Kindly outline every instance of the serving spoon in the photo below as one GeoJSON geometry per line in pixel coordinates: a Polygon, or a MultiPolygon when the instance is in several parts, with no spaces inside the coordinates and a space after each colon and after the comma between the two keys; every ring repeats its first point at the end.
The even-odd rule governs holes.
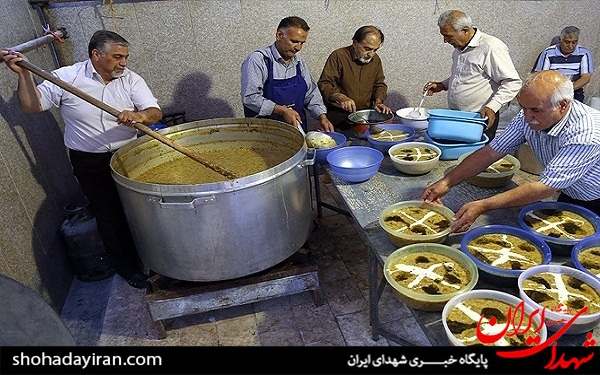
{"type": "Polygon", "coordinates": [[[412,118],[417,118],[421,116],[421,112],[420,111],[424,100],[427,95],[426,92],[425,92],[422,97],[418,107],[409,112],[408,116],[412,118]]]}

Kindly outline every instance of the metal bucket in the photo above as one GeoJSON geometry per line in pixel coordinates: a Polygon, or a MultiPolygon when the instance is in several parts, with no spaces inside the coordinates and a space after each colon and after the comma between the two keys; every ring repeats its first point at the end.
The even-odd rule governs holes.
{"type": "Polygon", "coordinates": [[[267,119],[226,118],[191,122],[161,130],[162,134],[190,149],[227,149],[252,146],[289,147],[294,153],[292,157],[273,167],[245,177],[221,182],[190,185],[169,185],[140,182],[131,177],[156,165],[185,156],[146,135],[123,147],[112,156],[111,163],[112,171],[139,255],[145,267],[170,278],[189,281],[220,281],[246,276],[272,267],[295,253],[308,239],[312,223],[308,167],[314,163],[314,158],[306,160],[307,150],[303,135],[296,129],[284,123],[267,119]]]}

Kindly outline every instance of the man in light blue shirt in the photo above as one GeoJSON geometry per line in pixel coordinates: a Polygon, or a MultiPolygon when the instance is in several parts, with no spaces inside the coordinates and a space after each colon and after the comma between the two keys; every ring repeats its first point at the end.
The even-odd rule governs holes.
{"type": "Polygon", "coordinates": [[[467,230],[478,216],[486,211],[503,208],[521,206],[551,197],[554,193],[561,191],[557,200],[578,205],[600,214],[600,121],[600,111],[573,100],[573,83],[566,77],[554,70],[545,70],[535,73],[525,81],[518,95],[519,103],[523,109],[513,120],[504,132],[487,145],[473,153],[454,169],[441,179],[426,188],[421,198],[427,202],[438,201],[454,186],[476,175],[508,153],[515,151],[524,141],[528,143],[544,168],[538,181],[526,183],[508,191],[480,200],[467,203],[458,210],[454,218],[456,222],[452,230],[456,232],[467,230]]]}
{"type": "Polygon", "coordinates": [[[302,18],[293,16],[282,19],[278,26],[276,34],[276,40],[274,44],[250,53],[241,66],[241,95],[245,117],[265,117],[282,121],[294,126],[300,123],[304,131],[308,131],[305,110],[309,112],[311,116],[319,121],[319,130],[333,131],[334,127],[327,117],[327,109],[324,104],[321,94],[305,60],[297,54],[302,48],[308,36],[309,26],[302,18]]]}

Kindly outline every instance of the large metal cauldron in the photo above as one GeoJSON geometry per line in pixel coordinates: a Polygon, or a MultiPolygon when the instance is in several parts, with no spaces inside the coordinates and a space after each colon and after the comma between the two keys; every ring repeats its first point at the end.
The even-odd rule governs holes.
{"type": "Polygon", "coordinates": [[[121,148],[111,158],[111,168],[140,257],[145,267],[170,278],[189,281],[213,281],[233,279],[262,271],[279,263],[300,249],[310,234],[312,216],[307,166],[313,163],[315,158],[306,160],[307,150],[303,135],[293,127],[275,120],[240,118],[226,118],[192,122],[164,129],[161,133],[184,146],[193,149],[197,147],[223,149],[268,143],[291,148],[296,154],[272,168],[241,178],[222,182],[191,185],[171,185],[144,183],[127,177],[183,155],[146,135],[121,148]]]}

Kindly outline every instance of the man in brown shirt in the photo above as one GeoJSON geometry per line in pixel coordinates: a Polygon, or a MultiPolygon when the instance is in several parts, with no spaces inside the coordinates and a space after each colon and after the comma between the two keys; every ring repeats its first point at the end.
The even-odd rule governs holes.
{"type": "Polygon", "coordinates": [[[328,110],[328,116],[333,125],[340,130],[348,130],[351,125],[348,120],[348,115],[354,111],[372,108],[382,113],[392,113],[391,109],[383,103],[387,96],[387,86],[384,81],[382,64],[377,52],[383,43],[384,36],[380,29],[374,26],[362,26],[355,33],[352,40],[352,45],[338,49],[332,52],[328,58],[318,82],[318,86],[328,110]]]}

